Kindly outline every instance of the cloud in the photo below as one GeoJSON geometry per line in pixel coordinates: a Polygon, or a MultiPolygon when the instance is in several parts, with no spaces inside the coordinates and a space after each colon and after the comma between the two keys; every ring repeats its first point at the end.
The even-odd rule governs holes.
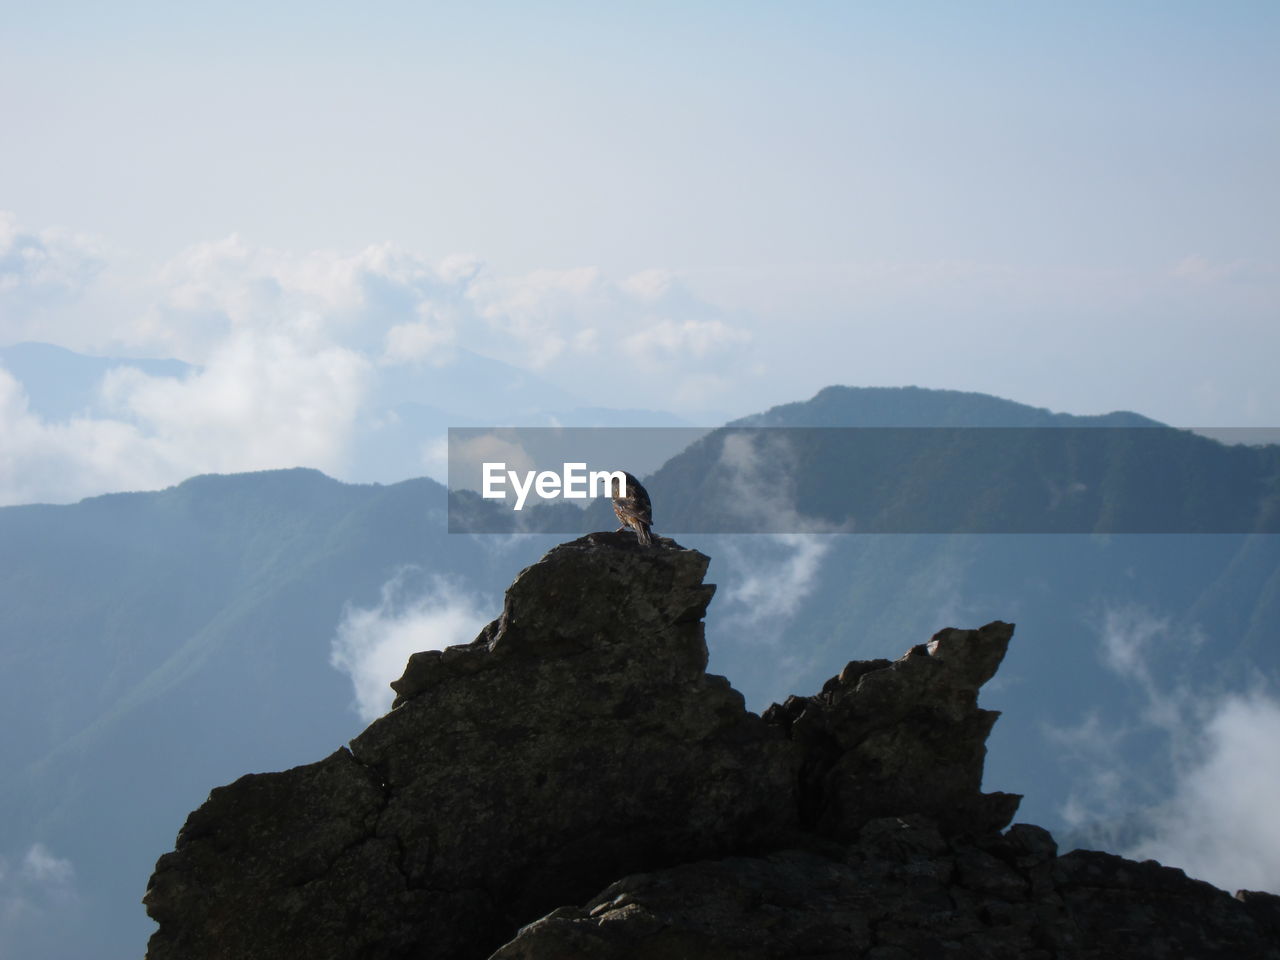
{"type": "Polygon", "coordinates": [[[1126,817],[1146,797],[1140,788],[1146,785],[1137,779],[1125,758],[1125,748],[1133,728],[1103,717],[1097,709],[1090,709],[1076,724],[1047,727],[1044,732],[1047,740],[1057,746],[1061,758],[1071,763],[1076,769],[1071,788],[1059,811],[1069,828],[1087,833],[1091,841],[1112,849],[1126,841],[1118,831],[1127,827],[1126,817]]]}
{"type": "Polygon", "coordinates": [[[1126,851],[1126,855],[1140,859],[1149,858],[1184,868],[1187,873],[1228,890],[1243,889],[1280,891],[1280,822],[1275,815],[1275,798],[1280,795],[1280,700],[1258,693],[1228,696],[1217,703],[1207,724],[1194,734],[1193,760],[1179,765],[1170,799],[1150,814],[1151,836],[1126,851]]]}
{"type": "Polygon", "coordinates": [[[329,251],[293,252],[250,246],[235,234],[220,241],[195,245],[176,256],[158,270],[152,303],[134,335],[152,347],[163,347],[187,359],[202,361],[223,339],[241,330],[284,334],[308,349],[339,345],[374,357],[390,347],[394,362],[396,348],[422,347],[423,333],[412,329],[388,337],[394,328],[431,327],[437,341],[446,335],[459,308],[466,312],[465,292],[474,275],[450,260],[437,269],[425,258],[386,244],[371,245],[355,253],[343,255],[329,251]]]}
{"type": "Polygon", "coordinates": [[[819,535],[796,533],[753,537],[751,548],[739,549],[728,543],[725,556],[729,573],[726,600],[730,609],[726,614],[729,619],[754,625],[757,629],[766,624],[775,626],[792,617],[815,588],[821,563],[832,547],[830,539],[819,535]]]}
{"type": "Polygon", "coordinates": [[[204,472],[232,472],[307,465],[334,472],[342,468],[349,435],[364,395],[370,363],[356,353],[333,346],[307,352],[287,336],[245,332],[227,339],[214,351],[207,365],[183,378],[150,376],[133,367],[120,366],[107,373],[101,385],[103,407],[111,415],[47,422],[31,411],[21,384],[0,367],[0,430],[6,439],[0,450],[0,504],[71,501],[105,491],[156,489],[204,472]]]}
{"type": "Polygon", "coordinates": [[[796,507],[795,455],[783,433],[753,431],[725,433],[712,475],[723,487],[715,499],[728,511],[723,519],[727,530],[770,535],[726,540],[724,550],[730,574],[726,595],[730,609],[726,618],[739,623],[772,626],[765,634],[775,633],[796,611],[814,589],[821,562],[833,545],[831,539],[823,536],[829,526],[799,513],[796,507]]]}
{"type": "Polygon", "coordinates": [[[1205,641],[1198,627],[1181,627],[1135,603],[1107,607],[1098,622],[1100,660],[1112,673],[1126,681],[1137,694],[1138,708],[1119,722],[1092,710],[1076,726],[1048,730],[1048,735],[1082,770],[1061,812],[1070,825],[1084,829],[1094,840],[1138,859],[1154,859],[1229,890],[1240,888],[1280,890],[1280,824],[1275,820],[1271,798],[1280,794],[1280,700],[1261,685],[1249,692],[1198,696],[1191,688],[1163,680],[1152,667],[1205,641]],[[1156,762],[1138,770],[1132,762],[1135,752],[1147,753],[1156,762]]]}
{"type": "Polygon", "coordinates": [[[347,436],[363,397],[370,363],[356,352],[332,345],[309,351],[287,336],[244,332],[222,341],[204,367],[183,379],[147,376],[135,368],[123,367],[107,373],[102,389],[107,402],[139,426],[170,462],[203,472],[227,472],[304,464],[332,471],[342,464],[347,436]]]}
{"type": "Polygon", "coordinates": [[[640,300],[647,302],[658,302],[671,293],[679,284],[678,278],[670,270],[650,269],[635,273],[625,278],[620,284],[621,289],[640,300]]]}
{"type": "Polygon", "coordinates": [[[76,873],[72,861],[54,855],[44,843],[36,842],[29,846],[16,866],[0,856],[0,954],[17,956],[37,942],[43,943],[53,930],[67,928],[77,916],[81,899],[75,885],[76,873]]]}
{"type": "Polygon", "coordinates": [[[28,850],[23,860],[21,876],[35,885],[48,889],[66,890],[72,883],[76,874],[70,860],[54,856],[43,843],[35,843],[28,850]]]}
{"type": "MultiPolygon", "coordinates": [[[[0,422],[7,440],[0,452],[0,503],[63,502],[105,492],[161,488],[198,473],[309,466],[342,476],[359,436],[373,437],[396,416],[395,404],[414,402],[469,417],[477,399],[501,396],[500,384],[478,383],[443,397],[425,386],[467,349],[521,368],[536,366],[596,405],[617,408],[699,409],[712,406],[739,377],[752,335],[695,295],[672,273],[654,269],[615,280],[593,266],[498,276],[473,256],[454,256],[437,263],[389,244],[370,245],[353,253],[281,251],[250,243],[236,235],[191,246],[153,269],[117,250],[106,253],[69,233],[24,231],[10,215],[0,219],[0,305],[5,308],[4,338],[48,340],[81,352],[177,357],[196,367],[185,377],[151,376],[129,365],[110,371],[99,385],[99,401],[74,419],[47,422],[28,406],[24,387],[0,372],[0,422]],[[56,315],[36,305],[62,302],[56,315]]],[[[433,438],[385,431],[423,451],[417,462],[438,463],[433,438]]]]}
{"type": "MultiPolygon", "coordinates": [[[[665,395],[663,406],[693,407],[713,401],[750,366],[745,359],[754,339],[752,332],[694,293],[670,271],[648,270],[614,281],[595,268],[543,270],[507,277],[477,277],[466,294],[498,341],[489,340],[486,351],[503,360],[547,372],[570,374],[583,392],[614,397],[628,393],[651,399],[659,386],[665,395]]],[[[609,403],[614,406],[636,405],[625,401],[609,403]]]]}
{"type": "Polygon", "coordinates": [[[726,530],[764,535],[723,538],[720,552],[725,562],[724,595],[727,608],[721,622],[725,629],[751,638],[755,643],[777,643],[784,627],[816,588],[821,564],[834,545],[830,537],[821,535],[828,527],[796,511],[795,459],[787,439],[781,433],[753,432],[724,434],[716,465],[710,473],[724,486],[714,499],[728,512],[722,519],[726,530]]]}
{"type": "Polygon", "coordinates": [[[410,583],[421,580],[421,570],[406,567],[382,587],[379,603],[371,608],[347,606],[331,645],[330,664],[352,678],[356,710],[364,721],[371,721],[389,710],[395,693],[387,685],[402,674],[409,655],[420,650],[440,650],[449,645],[470,642],[489,619],[484,602],[445,577],[431,576],[413,590],[410,583]]]}
{"type": "Polygon", "coordinates": [[[48,340],[51,334],[64,335],[86,342],[99,336],[95,329],[103,323],[98,300],[89,295],[100,293],[104,285],[98,281],[108,263],[97,241],[83,235],[60,229],[31,230],[20,224],[14,215],[0,209],[0,346],[30,340],[48,340]]]}
{"type": "Polygon", "coordinates": [[[417,311],[422,315],[422,319],[409,323],[395,325],[386,331],[383,361],[392,364],[428,361],[441,363],[451,355],[444,349],[455,342],[457,334],[456,325],[453,319],[429,308],[423,307],[417,311]]]}
{"type": "Polygon", "coordinates": [[[797,533],[793,534],[713,536],[715,581],[719,584],[716,615],[707,621],[708,644],[714,662],[723,652],[734,651],[735,681],[759,709],[794,692],[813,671],[812,652],[785,641],[788,628],[818,586],[822,566],[833,546],[831,537],[797,533]],[[766,672],[756,669],[765,659],[769,663],[766,672]]]}
{"type": "Polygon", "coordinates": [[[0,304],[4,305],[7,316],[5,324],[22,323],[25,314],[46,303],[72,299],[80,295],[105,265],[95,243],[85,236],[62,230],[50,229],[33,232],[22,227],[13,214],[0,210],[0,304]]]}
{"type": "Polygon", "coordinates": [[[799,459],[786,431],[749,429],[744,431],[729,431],[723,434],[715,466],[710,472],[719,486],[716,499],[725,514],[722,520],[728,532],[828,533],[850,532],[852,520],[837,524],[801,513],[798,508],[796,469],[799,459]]]}
{"type": "Polygon", "coordinates": [[[1133,694],[1120,718],[1092,709],[1073,725],[1046,728],[1045,734],[1079,771],[1061,810],[1069,825],[1102,835],[1110,846],[1120,845],[1134,828],[1133,812],[1147,809],[1160,799],[1150,770],[1136,768],[1129,760],[1136,752],[1157,751],[1158,766],[1171,776],[1177,759],[1184,754],[1198,718],[1203,719],[1206,703],[1198,702],[1187,686],[1170,684],[1159,677],[1152,666],[1169,662],[1173,651],[1183,651],[1204,641],[1198,628],[1183,628],[1136,602],[1103,606],[1094,621],[1099,661],[1110,673],[1124,681],[1133,694]]]}
{"type": "Polygon", "coordinates": [[[596,355],[600,346],[600,327],[615,317],[618,295],[596,267],[581,267],[564,270],[536,270],[520,276],[501,278],[479,277],[468,290],[468,297],[476,306],[479,317],[508,344],[501,359],[509,359],[512,347],[521,352],[533,368],[542,370],[565,355],[596,355]]]}
{"type": "Polygon", "coordinates": [[[494,275],[477,257],[452,256],[435,265],[409,251],[381,243],[348,256],[322,251],[298,254],[251,247],[233,235],[221,241],[193,246],[169,262],[160,272],[161,295],[142,325],[152,340],[162,342],[187,359],[201,359],[219,338],[247,326],[287,331],[294,338],[322,337],[391,364],[447,361],[453,346],[465,346],[517,366],[574,375],[602,388],[617,387],[619,379],[641,382],[657,367],[677,383],[683,374],[699,374],[698,393],[715,388],[717,381],[707,378],[708,364],[731,361],[753,337],[693,294],[672,273],[652,269],[614,281],[594,266],[537,270],[515,275],[494,275]],[[622,357],[645,369],[611,368],[597,379],[592,365],[622,357]]]}
{"type": "Polygon", "coordinates": [[[632,357],[650,365],[664,364],[673,360],[701,359],[751,341],[751,336],[745,331],[731,326],[719,319],[707,320],[688,319],[678,320],[661,318],[623,339],[623,347],[632,357]]]}
{"type": "Polygon", "coordinates": [[[36,502],[64,502],[104,491],[154,486],[164,467],[149,448],[135,426],[118,421],[77,418],[63,423],[47,423],[29,411],[27,399],[20,383],[0,367],[0,434],[5,438],[0,448],[0,505],[36,502]]]}

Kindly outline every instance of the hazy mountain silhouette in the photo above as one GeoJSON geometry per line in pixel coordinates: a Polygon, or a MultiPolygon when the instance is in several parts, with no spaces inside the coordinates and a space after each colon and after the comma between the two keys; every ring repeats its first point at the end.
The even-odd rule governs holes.
{"type": "Polygon", "coordinates": [[[526,561],[525,544],[506,552],[472,538],[445,534],[443,487],[425,478],[387,486],[347,486],[309,469],[201,477],[164,491],[92,498],[75,505],[0,508],[0,606],[3,611],[0,750],[8,773],[0,784],[0,822],[6,823],[4,856],[14,862],[36,841],[73,863],[80,902],[73,946],[103,957],[137,956],[151,926],[135,907],[158,848],[171,841],[186,808],[201,801],[212,786],[247,769],[277,769],[354,734],[362,725],[353,710],[351,681],[329,664],[330,644],[346,604],[376,607],[382,586],[408,566],[420,579],[436,572],[474,586],[503,582],[526,561]]]}

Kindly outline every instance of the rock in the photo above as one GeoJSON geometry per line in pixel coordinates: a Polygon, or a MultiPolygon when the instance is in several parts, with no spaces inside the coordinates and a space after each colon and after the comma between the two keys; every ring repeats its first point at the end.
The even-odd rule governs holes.
{"type": "Polygon", "coordinates": [[[699,960],[752,960],[769,957],[858,956],[874,943],[866,903],[868,892],[859,889],[857,873],[814,854],[792,851],[761,858],[738,858],[681,865],[662,872],[629,876],[607,888],[576,912],[547,917],[521,930],[517,937],[494,954],[492,960],[615,960],[695,958],[699,960]]]}
{"type": "Polygon", "coordinates": [[[910,820],[887,818],[870,821],[840,859],[799,851],[687,864],[621,879],[578,908],[564,908],[523,928],[491,960],[619,960],[680,958],[754,960],[951,957],[966,960],[1106,960],[1113,958],[1279,958],[1280,943],[1267,923],[1256,922],[1229,895],[1156,864],[1135,864],[1110,855],[1078,852],[1062,859],[1058,887],[1037,885],[1035,875],[1051,868],[1042,843],[1027,853],[1028,832],[944,839],[936,824],[918,816],[910,820]]]}
{"type": "Polygon", "coordinates": [[[1247,911],[1257,925],[1269,934],[1274,942],[1280,943],[1280,896],[1269,892],[1240,890],[1235,893],[1235,899],[1243,903],[1247,911]]]}
{"type": "Polygon", "coordinates": [[[1029,864],[1052,859],[1057,856],[1057,843],[1049,832],[1043,828],[1035,825],[1018,823],[1010,827],[1004,836],[1019,859],[1019,863],[1029,864]]]}
{"type": "Polygon", "coordinates": [[[1280,939],[1235,898],[1205,882],[1187,877],[1182,870],[1163,866],[1152,860],[1134,862],[1106,852],[1077,850],[1058,858],[1052,866],[1058,892],[1075,926],[1077,940],[1082,944],[1106,948],[1095,955],[1120,958],[1194,957],[1198,960],[1232,960],[1243,957],[1269,958],[1280,957],[1280,939]]]}
{"type": "Polygon", "coordinates": [[[148,947],[151,960],[218,956],[335,958],[399,956],[410,944],[431,943],[433,957],[476,957],[505,941],[517,927],[560,904],[583,899],[617,876],[694,859],[763,848],[794,827],[795,752],[778,731],[745,710],[741,696],[722,678],[705,675],[707,654],[701,618],[715,588],[701,583],[709,558],[665,540],[640,548],[632,534],[597,534],[560,546],[515,578],[501,614],[472,644],[414,657],[399,682],[397,705],[340,752],[322,763],[239,781],[216,791],[187,821],[174,852],[161,858],[144,902],[160,926],[148,947]]]}
{"type": "Polygon", "coordinates": [[[1059,858],[1052,836],[1037,826],[1009,823],[1019,798],[980,790],[986,738],[997,714],[977,707],[977,692],[1001,661],[1014,628],[999,621],[977,630],[944,630],[898,659],[851,662],[814,697],[793,697],[757,717],[723,677],[708,675],[702,617],[715,588],[702,582],[709,558],[664,538],[645,548],[629,533],[592,535],[561,545],[516,577],[498,617],[470,644],[413,654],[397,682],[394,709],[329,758],[287,771],[247,776],[216,790],[186,821],[173,852],[160,857],[144,901],[159,926],[149,945],[150,960],[405,958],[536,960],[867,958],[1065,958],[1247,956],[1280,960],[1278,898],[1243,891],[1237,900],[1168,868],[1080,850],[1059,858]]]}
{"type": "Polygon", "coordinates": [[[999,713],[977,708],[977,689],[991,677],[1005,654],[1014,626],[997,621],[978,630],[942,630],[927,644],[913,647],[898,661],[852,662],[815,697],[794,697],[764,713],[765,720],[779,726],[802,749],[801,816],[804,827],[838,839],[851,839],[866,821],[880,816],[921,814],[938,822],[946,833],[998,831],[1010,821],[1021,797],[1004,793],[982,794],[980,790],[988,734],[999,713]]]}

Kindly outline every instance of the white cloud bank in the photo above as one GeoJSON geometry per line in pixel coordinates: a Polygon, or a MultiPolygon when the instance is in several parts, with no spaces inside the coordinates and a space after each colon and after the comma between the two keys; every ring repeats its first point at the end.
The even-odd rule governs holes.
{"type": "MultiPolygon", "coordinates": [[[[192,246],[156,269],[142,268],[68,233],[24,230],[8,215],[0,217],[0,346],[33,339],[91,354],[174,357],[198,366],[184,378],[152,376],[127,366],[113,370],[99,383],[97,402],[75,419],[46,421],[29,404],[23,384],[0,368],[0,504],[68,501],[108,491],[160,488],[198,473],[310,466],[341,476],[358,432],[369,436],[394,412],[380,408],[379,385],[393,367],[410,374],[399,382],[426,384],[464,348],[567,385],[595,406],[708,406],[719,399],[750,351],[752,334],[691,295],[674,276],[655,270],[614,281],[595,268],[535,271],[517,276],[494,276],[474,257],[451,257],[437,264],[384,243],[353,253],[279,251],[250,245],[237,236],[192,246]]],[[[421,401],[466,416],[471,408],[466,389],[488,400],[502,384],[476,383],[421,401]]]]}
{"type": "Polygon", "coordinates": [[[182,378],[149,376],[134,368],[121,366],[107,373],[101,385],[102,405],[113,415],[76,417],[65,421],[46,421],[31,410],[23,386],[3,368],[0,375],[0,504],[70,501],[108,491],[160,488],[204,472],[234,472],[300,465],[340,472],[370,364],[356,353],[333,346],[307,352],[286,336],[243,333],[230,337],[217,347],[206,366],[182,378]]]}
{"type": "Polygon", "coordinates": [[[424,650],[439,650],[451,645],[470,642],[491,618],[481,600],[446,578],[433,576],[420,591],[411,592],[410,583],[418,571],[407,567],[382,586],[379,603],[372,608],[347,607],[331,645],[331,664],[352,679],[356,709],[363,721],[371,722],[389,710],[395,694],[387,685],[401,676],[410,654],[424,650]]]}

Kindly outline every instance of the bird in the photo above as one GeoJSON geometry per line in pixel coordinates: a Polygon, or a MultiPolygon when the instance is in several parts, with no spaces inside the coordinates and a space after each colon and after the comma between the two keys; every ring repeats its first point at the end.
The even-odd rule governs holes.
{"type": "Polygon", "coordinates": [[[613,509],[621,524],[619,531],[629,528],[635,531],[637,539],[641,544],[651,545],[653,541],[650,532],[652,521],[652,511],[650,498],[646,490],[633,475],[624,472],[625,488],[620,494],[612,497],[613,509]]]}

